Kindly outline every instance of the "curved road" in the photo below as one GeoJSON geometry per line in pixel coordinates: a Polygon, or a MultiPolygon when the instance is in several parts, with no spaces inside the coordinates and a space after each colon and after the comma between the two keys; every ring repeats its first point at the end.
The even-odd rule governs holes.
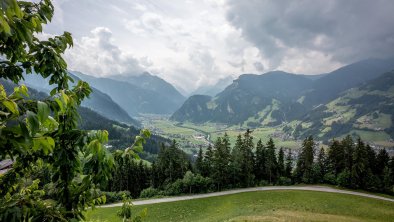
{"type": "MultiPolygon", "coordinates": [[[[329,187],[321,186],[268,186],[264,187],[260,187],[248,188],[232,190],[202,194],[191,195],[174,197],[162,198],[132,201],[134,205],[142,205],[159,203],[170,202],[195,199],[211,197],[248,192],[261,191],[284,190],[293,190],[312,191],[316,191],[334,193],[338,193],[347,194],[365,197],[394,202],[394,199],[392,199],[380,196],[364,193],[354,191],[342,190],[329,187]]],[[[122,203],[116,203],[100,206],[103,207],[115,207],[122,206],[122,203]]]]}

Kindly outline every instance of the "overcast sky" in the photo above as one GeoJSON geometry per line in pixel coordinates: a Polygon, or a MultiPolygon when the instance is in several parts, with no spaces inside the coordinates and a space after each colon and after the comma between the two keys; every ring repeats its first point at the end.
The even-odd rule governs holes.
{"type": "Polygon", "coordinates": [[[189,92],[201,85],[213,84],[219,79],[229,76],[235,77],[243,73],[262,73],[273,70],[280,70],[302,74],[318,74],[331,71],[343,65],[367,58],[392,56],[394,47],[394,0],[388,0],[274,0],[268,1],[258,0],[117,0],[54,0],[55,16],[51,24],[47,25],[44,32],[52,35],[68,31],[73,33],[75,47],[67,51],[65,57],[71,70],[76,70],[95,76],[107,76],[117,74],[134,75],[147,71],[159,76],[171,83],[184,92],[189,92]]]}

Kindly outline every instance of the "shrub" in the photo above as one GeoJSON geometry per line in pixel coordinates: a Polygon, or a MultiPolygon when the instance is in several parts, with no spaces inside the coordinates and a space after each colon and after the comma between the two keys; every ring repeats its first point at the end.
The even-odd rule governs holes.
{"type": "Polygon", "coordinates": [[[286,177],[279,177],[278,182],[277,181],[278,185],[292,185],[292,180],[290,178],[286,177]]]}
{"type": "Polygon", "coordinates": [[[110,203],[118,202],[123,200],[123,197],[130,198],[131,198],[130,193],[129,191],[120,191],[118,192],[102,192],[106,197],[106,202],[107,204],[110,203]]]}
{"type": "Polygon", "coordinates": [[[148,188],[147,188],[141,191],[140,198],[149,198],[158,196],[162,196],[163,194],[162,192],[155,188],[151,187],[150,187],[148,188]]]}

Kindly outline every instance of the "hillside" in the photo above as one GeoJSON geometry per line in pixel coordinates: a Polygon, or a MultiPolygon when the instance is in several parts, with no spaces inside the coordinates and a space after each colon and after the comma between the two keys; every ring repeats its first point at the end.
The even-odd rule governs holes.
{"type": "MultiPolygon", "coordinates": [[[[383,73],[394,69],[394,58],[387,59],[370,59],[361,61],[345,66],[326,74],[322,74],[312,77],[305,75],[296,75],[279,71],[271,72],[261,75],[246,74],[241,76],[219,94],[204,103],[195,97],[191,97],[172,115],[171,120],[182,122],[188,121],[196,123],[212,122],[233,125],[243,125],[248,127],[273,126],[278,126],[284,123],[292,122],[291,127],[294,127],[294,121],[301,120],[313,110],[317,110],[321,109],[321,105],[330,102],[339,96],[345,91],[363,84],[373,79],[378,77],[383,73]]],[[[303,124],[304,127],[309,127],[309,124],[303,124]]]]}
{"type": "MultiPolygon", "coordinates": [[[[110,119],[125,123],[134,125],[135,126],[140,126],[139,122],[130,117],[124,109],[120,107],[117,103],[113,101],[111,97],[96,88],[91,86],[92,92],[89,97],[82,102],[82,106],[88,107],[102,115],[110,119]]],[[[28,86],[42,92],[48,93],[54,88],[48,82],[40,76],[34,74],[24,75],[25,80],[22,82],[28,86]]],[[[70,74],[70,75],[74,80],[78,81],[80,79],[74,75],[70,74]]],[[[70,83],[75,84],[76,83],[70,83]]]]}
{"type": "Polygon", "coordinates": [[[393,122],[394,112],[394,70],[382,75],[376,79],[370,80],[358,87],[350,89],[344,92],[338,97],[330,101],[326,104],[317,107],[303,117],[300,122],[296,121],[288,125],[293,125],[293,127],[286,128],[287,131],[299,136],[315,135],[322,139],[327,139],[335,137],[340,137],[346,134],[358,135],[362,137],[372,137],[376,140],[389,140],[394,138],[394,126],[393,122]]]}
{"type": "MultiPolygon", "coordinates": [[[[295,75],[279,71],[275,71],[262,75],[246,74],[242,75],[224,90],[213,98],[203,104],[201,99],[197,101],[195,96],[188,99],[184,104],[170,119],[180,121],[194,121],[195,116],[198,116],[200,122],[206,122],[210,121],[228,124],[240,124],[244,122],[248,122],[251,117],[257,122],[252,123],[258,125],[262,124],[269,125],[274,125],[286,120],[286,113],[302,92],[311,85],[313,81],[303,76],[295,75]],[[195,104],[196,101],[199,103],[195,104]],[[204,112],[204,114],[199,113],[204,112]]],[[[208,97],[204,97],[206,101],[208,97]]]]}
{"type": "Polygon", "coordinates": [[[121,75],[109,76],[109,78],[116,80],[121,80],[142,88],[144,89],[153,91],[162,95],[163,95],[176,104],[181,104],[186,98],[177,91],[174,86],[157,76],[151,74],[147,72],[145,72],[140,75],[121,75]]]}
{"type": "MultiPolygon", "coordinates": [[[[175,111],[182,104],[183,100],[177,100],[172,97],[161,91],[156,91],[151,89],[147,89],[140,86],[139,82],[132,84],[127,81],[116,80],[109,78],[98,78],[91,76],[78,72],[73,72],[73,74],[77,76],[83,80],[87,82],[94,87],[107,94],[126,111],[129,115],[134,116],[138,116],[139,113],[166,114],[169,114],[175,111]]],[[[157,87],[156,90],[160,90],[157,87]]]]}

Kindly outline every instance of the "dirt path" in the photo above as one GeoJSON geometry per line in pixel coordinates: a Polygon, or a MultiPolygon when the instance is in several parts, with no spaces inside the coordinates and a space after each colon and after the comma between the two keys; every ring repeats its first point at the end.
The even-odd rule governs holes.
{"type": "MultiPolygon", "coordinates": [[[[394,202],[394,199],[392,199],[380,196],[353,191],[343,190],[322,186],[267,186],[265,187],[259,187],[239,189],[212,193],[191,195],[174,197],[160,198],[155,199],[139,200],[133,201],[133,205],[142,205],[159,203],[170,202],[195,199],[211,197],[220,196],[239,193],[248,192],[261,191],[284,190],[293,190],[312,191],[316,191],[334,193],[338,193],[347,194],[365,197],[394,202]]],[[[103,207],[117,207],[122,205],[122,203],[116,203],[100,206],[103,207]]]]}

